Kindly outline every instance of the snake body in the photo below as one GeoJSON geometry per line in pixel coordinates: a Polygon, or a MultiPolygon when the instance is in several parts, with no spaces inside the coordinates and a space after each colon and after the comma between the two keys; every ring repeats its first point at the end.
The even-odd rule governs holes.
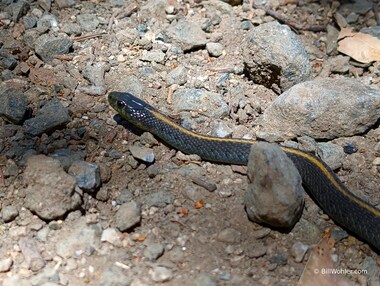
{"type": "MultiPolygon", "coordinates": [[[[281,148],[293,162],[297,168],[302,178],[303,184],[310,195],[329,216],[337,223],[380,251],[380,210],[371,205],[349,191],[330,168],[319,158],[305,151],[281,146],[281,148]]],[[[241,139],[212,137],[195,133],[186,129],[170,120],[169,118],[147,103],[129,93],[119,92],[110,92],[108,98],[110,105],[126,120],[143,130],[148,131],[176,149],[188,154],[197,154],[204,160],[221,163],[247,165],[250,151],[256,141],[241,139]]]]}

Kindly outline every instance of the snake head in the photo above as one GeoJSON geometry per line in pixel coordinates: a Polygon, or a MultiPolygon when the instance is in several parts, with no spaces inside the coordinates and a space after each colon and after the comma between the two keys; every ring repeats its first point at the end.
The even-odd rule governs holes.
{"type": "Polygon", "coordinates": [[[126,92],[110,92],[108,96],[108,100],[110,105],[126,120],[138,126],[138,127],[142,127],[141,124],[144,120],[150,116],[149,110],[154,110],[154,108],[142,100],[131,94],[126,92]]]}

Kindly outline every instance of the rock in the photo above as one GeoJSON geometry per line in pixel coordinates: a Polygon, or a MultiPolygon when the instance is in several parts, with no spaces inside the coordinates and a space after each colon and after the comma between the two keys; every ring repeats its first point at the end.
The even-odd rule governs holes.
{"type": "Polygon", "coordinates": [[[141,204],[138,203],[134,201],[130,201],[132,202],[123,203],[125,204],[121,205],[116,214],[115,220],[116,224],[116,227],[122,232],[126,231],[130,229],[140,223],[141,219],[141,204]]]}
{"type": "Polygon", "coordinates": [[[125,203],[133,200],[133,194],[130,190],[126,189],[122,189],[120,192],[119,196],[117,197],[116,202],[119,205],[121,205],[125,203]]]}
{"type": "Polygon", "coordinates": [[[213,135],[215,135],[217,137],[223,138],[227,138],[232,137],[233,131],[233,129],[228,126],[225,122],[217,122],[215,127],[213,129],[213,135]]]}
{"type": "Polygon", "coordinates": [[[81,203],[81,197],[74,191],[75,187],[75,178],[65,173],[60,165],[59,161],[42,155],[37,155],[29,157],[24,174],[24,183],[28,186],[25,191],[26,195],[26,207],[42,219],[47,220],[51,220],[59,218],[66,214],[66,213],[79,207],[81,203]]]}
{"type": "Polygon", "coordinates": [[[140,146],[136,144],[129,146],[129,149],[133,157],[136,157],[134,158],[144,161],[142,162],[152,163],[154,160],[154,154],[153,149],[144,147],[145,146],[140,146]]]}
{"type": "Polygon", "coordinates": [[[27,98],[23,91],[15,88],[5,88],[1,87],[0,90],[0,116],[4,117],[4,118],[12,123],[17,124],[21,123],[24,118],[27,108],[27,98]]]}
{"type": "Polygon", "coordinates": [[[125,274],[121,268],[114,265],[113,265],[103,271],[100,276],[99,286],[123,286],[130,285],[131,281],[131,279],[127,276],[125,274]]]}
{"type": "Polygon", "coordinates": [[[12,205],[10,205],[2,208],[1,213],[2,219],[3,219],[5,223],[7,223],[13,220],[17,217],[19,213],[16,207],[12,205]]]}
{"type": "Polygon", "coordinates": [[[227,3],[231,5],[232,6],[234,6],[241,5],[243,1],[241,0],[222,0],[222,1],[227,3]]]}
{"type": "Polygon", "coordinates": [[[69,35],[73,35],[78,36],[82,33],[82,29],[81,29],[80,25],[79,25],[75,23],[65,23],[62,27],[62,32],[63,32],[69,35]]]}
{"type": "Polygon", "coordinates": [[[160,50],[154,50],[148,51],[144,50],[141,57],[140,58],[141,61],[152,62],[161,63],[163,64],[165,60],[165,53],[164,53],[160,50]]]}
{"type": "Polygon", "coordinates": [[[18,62],[15,56],[1,49],[0,50],[0,67],[4,68],[5,69],[12,70],[16,67],[18,62]]]}
{"type": "Polygon", "coordinates": [[[105,83],[104,78],[105,72],[110,70],[110,66],[108,63],[102,62],[98,62],[91,64],[87,64],[82,73],[84,77],[90,81],[92,85],[99,87],[104,87],[105,83]]]}
{"type": "Polygon", "coordinates": [[[203,272],[199,274],[198,274],[196,278],[195,279],[195,286],[215,286],[219,285],[211,278],[213,277],[208,274],[203,272]]]}
{"type": "Polygon", "coordinates": [[[51,5],[51,0],[39,0],[37,1],[39,5],[39,6],[45,10],[46,11],[50,11],[51,5]]]}
{"type": "Polygon", "coordinates": [[[190,50],[197,49],[201,48],[205,46],[207,42],[206,35],[197,22],[193,22],[186,19],[182,18],[175,22],[172,23],[167,30],[168,35],[175,41],[179,43],[181,47],[185,52],[190,50]]]}
{"type": "Polygon", "coordinates": [[[142,200],[143,201],[145,206],[149,208],[152,207],[164,207],[169,204],[172,204],[174,200],[173,194],[171,192],[167,191],[156,191],[158,192],[153,192],[143,197],[142,200]]]}
{"type": "Polygon", "coordinates": [[[228,114],[228,107],[221,95],[216,93],[207,91],[200,89],[180,89],[173,93],[173,106],[174,112],[178,113],[184,111],[201,111],[208,114],[211,118],[220,118],[228,114]]]}
{"type": "Polygon", "coordinates": [[[43,34],[35,40],[35,52],[41,57],[43,61],[48,62],[53,59],[55,55],[60,55],[68,53],[72,46],[73,42],[69,37],[63,34],[57,36],[53,36],[48,34],[43,34]]]}
{"type": "Polygon", "coordinates": [[[268,134],[275,134],[283,139],[293,138],[297,136],[306,135],[318,139],[331,139],[339,137],[347,137],[362,133],[375,124],[380,116],[380,90],[371,88],[353,79],[335,79],[326,78],[305,82],[297,85],[282,94],[265,110],[262,123],[263,129],[256,135],[263,139],[267,138],[268,134]]]}
{"type": "Polygon", "coordinates": [[[222,55],[224,50],[224,46],[222,44],[218,43],[215,43],[211,42],[206,44],[206,48],[210,56],[214,57],[218,57],[222,55]]]}
{"type": "Polygon", "coordinates": [[[51,14],[47,13],[48,14],[44,14],[37,22],[37,28],[44,29],[50,29],[56,32],[57,31],[59,30],[58,26],[58,22],[55,16],[51,14]]]}
{"type": "Polygon", "coordinates": [[[49,156],[59,161],[64,170],[67,171],[73,163],[75,161],[77,161],[84,160],[85,156],[86,155],[84,151],[78,150],[79,151],[74,151],[70,149],[66,148],[68,149],[57,149],[49,156]]]}
{"type": "Polygon", "coordinates": [[[166,19],[166,14],[165,10],[168,4],[169,3],[165,0],[151,0],[153,1],[149,1],[144,5],[140,9],[142,17],[147,19],[151,18],[155,18],[163,20],[166,19]]]}
{"type": "Polygon", "coordinates": [[[27,264],[28,268],[34,272],[38,272],[39,271],[45,266],[45,262],[40,253],[37,247],[35,240],[31,238],[24,238],[19,241],[19,246],[24,257],[25,263],[27,264]]]}
{"type": "Polygon", "coordinates": [[[86,221],[86,217],[80,217],[71,224],[65,225],[61,232],[66,235],[59,237],[55,246],[55,250],[58,255],[65,259],[74,256],[79,256],[84,253],[91,255],[95,249],[100,249],[100,240],[102,232],[102,228],[99,223],[87,225],[86,221]]]}
{"type": "Polygon", "coordinates": [[[117,230],[113,228],[107,228],[102,232],[101,239],[102,242],[108,242],[113,245],[120,247],[122,246],[122,234],[117,230]]]}
{"type": "Polygon", "coordinates": [[[344,15],[344,14],[348,14],[345,12],[356,12],[356,13],[364,15],[365,14],[372,9],[373,2],[370,0],[362,0],[358,1],[351,1],[343,3],[339,8],[339,12],[344,15]]]}
{"type": "Polygon", "coordinates": [[[157,243],[153,243],[148,245],[147,246],[143,252],[144,257],[148,259],[150,261],[155,261],[164,254],[164,246],[161,244],[157,243]]]}
{"type": "Polygon", "coordinates": [[[56,3],[60,9],[69,8],[75,5],[75,0],[55,0],[56,3]]]}
{"type": "Polygon", "coordinates": [[[29,281],[30,285],[42,285],[55,286],[59,286],[59,283],[60,279],[58,271],[53,266],[47,265],[44,269],[35,275],[31,277],[29,281]]]}
{"type": "Polygon", "coordinates": [[[77,184],[79,188],[89,191],[97,189],[100,185],[100,170],[99,165],[95,163],[91,163],[83,161],[74,161],[68,171],[68,173],[76,178],[76,184],[77,184]]]}
{"type": "Polygon", "coordinates": [[[92,14],[88,14],[82,13],[84,14],[78,14],[77,16],[77,20],[83,31],[90,32],[95,31],[98,26],[100,23],[96,15],[92,14]]]}
{"type": "MultiPolygon", "coordinates": [[[[322,231],[313,222],[309,222],[309,221],[302,218],[301,218],[299,222],[297,223],[296,224],[292,231],[298,235],[303,238],[303,243],[309,244],[310,245],[314,244],[321,239],[322,231]]],[[[318,208],[317,206],[314,207],[318,208]]]]}
{"type": "Polygon", "coordinates": [[[337,145],[330,142],[324,142],[322,143],[317,143],[318,148],[317,150],[318,154],[321,158],[332,170],[336,170],[342,167],[343,161],[345,157],[344,151],[343,148],[337,145]]]}
{"type": "Polygon", "coordinates": [[[329,55],[335,52],[337,48],[338,44],[337,45],[338,40],[339,30],[333,26],[331,25],[327,25],[327,32],[326,49],[326,53],[329,55]]]}
{"type": "Polygon", "coordinates": [[[363,261],[360,264],[360,269],[366,269],[366,276],[370,278],[374,284],[374,285],[378,285],[379,282],[380,284],[380,268],[378,264],[375,259],[369,256],[367,257],[365,257],[363,261]],[[377,282],[377,284],[374,283],[377,282]]]}
{"type": "Polygon", "coordinates": [[[308,251],[309,247],[309,246],[304,244],[300,242],[295,242],[292,246],[291,250],[290,251],[291,255],[295,258],[294,259],[297,263],[301,263],[303,260],[307,251],[308,251]]]}
{"type": "Polygon", "coordinates": [[[15,176],[19,175],[19,169],[17,165],[13,160],[9,159],[8,159],[6,163],[6,165],[3,171],[3,174],[4,178],[13,177],[17,177],[15,176]]]}
{"type": "Polygon", "coordinates": [[[276,253],[271,257],[269,258],[269,262],[272,263],[282,266],[286,265],[288,261],[288,255],[285,253],[276,253]]]}
{"type": "Polygon", "coordinates": [[[338,73],[342,73],[340,74],[347,73],[349,70],[350,65],[349,63],[350,57],[346,56],[339,55],[335,57],[331,57],[330,64],[330,65],[331,72],[338,73]]]}
{"type": "Polygon", "coordinates": [[[235,4],[239,1],[237,0],[230,0],[226,1],[214,0],[209,0],[209,1],[202,3],[205,7],[206,7],[207,11],[217,11],[217,13],[223,15],[228,16],[232,16],[232,15],[234,12],[233,8],[228,4],[226,3],[230,3],[234,2],[235,4]]]}
{"type": "Polygon", "coordinates": [[[247,170],[249,183],[244,200],[246,210],[249,218],[254,221],[260,223],[264,223],[272,226],[289,228],[293,226],[299,219],[302,213],[304,202],[301,178],[298,171],[289,157],[276,145],[262,142],[257,142],[251,149],[247,170]]]}
{"type": "Polygon", "coordinates": [[[231,228],[227,228],[225,229],[224,229],[218,234],[217,239],[222,242],[233,244],[239,243],[241,239],[241,233],[235,229],[231,228]]]}
{"type": "Polygon", "coordinates": [[[27,13],[30,8],[30,4],[26,1],[22,0],[14,2],[10,5],[10,8],[12,12],[12,18],[14,22],[18,22],[18,21],[21,17],[27,13]]]}
{"type": "Polygon", "coordinates": [[[7,272],[10,270],[13,264],[13,260],[11,258],[7,258],[5,259],[1,259],[0,262],[0,273],[7,272]]]}
{"type": "Polygon", "coordinates": [[[31,285],[30,281],[26,279],[21,279],[23,278],[19,277],[23,275],[15,274],[11,276],[4,279],[2,286],[29,286],[31,285]]]}
{"type": "MultiPolygon", "coordinates": [[[[134,75],[125,76],[116,75],[115,73],[114,78],[119,79],[114,85],[114,89],[112,90],[120,90],[124,92],[128,92],[134,95],[134,96],[141,97],[143,96],[145,92],[145,88],[144,87],[140,81],[139,78],[134,75]]],[[[109,74],[112,73],[112,69],[109,73],[109,74]]]]}
{"type": "Polygon", "coordinates": [[[281,25],[277,22],[270,22],[258,26],[252,29],[248,34],[243,45],[243,53],[246,70],[249,76],[255,83],[260,84],[273,89],[277,92],[286,90],[296,84],[310,79],[311,75],[311,67],[309,61],[309,57],[304,46],[296,34],[286,25],[281,25]]]}
{"type": "Polygon", "coordinates": [[[149,273],[153,281],[158,282],[165,282],[170,280],[174,277],[173,276],[172,270],[162,266],[154,266],[153,268],[149,270],[149,273]]]}
{"type": "Polygon", "coordinates": [[[166,78],[166,82],[168,86],[171,85],[175,84],[180,85],[184,85],[187,81],[187,70],[184,66],[180,65],[169,72],[166,78]]]}
{"type": "Polygon", "coordinates": [[[335,229],[332,231],[332,235],[331,235],[335,242],[340,241],[349,237],[348,233],[344,230],[340,229],[335,229]]]}
{"type": "Polygon", "coordinates": [[[174,247],[168,252],[170,253],[168,253],[170,261],[176,264],[177,264],[184,261],[184,252],[180,246],[176,246],[174,247]]]}
{"type": "Polygon", "coordinates": [[[246,255],[250,258],[258,258],[264,256],[267,252],[267,248],[262,242],[254,247],[249,246],[245,251],[246,255]]]}
{"type": "Polygon", "coordinates": [[[47,103],[39,110],[34,118],[29,119],[25,121],[23,125],[26,133],[31,134],[29,135],[37,136],[43,133],[47,133],[53,131],[58,128],[66,124],[70,121],[70,117],[67,110],[59,100],[53,99],[47,103]]]}

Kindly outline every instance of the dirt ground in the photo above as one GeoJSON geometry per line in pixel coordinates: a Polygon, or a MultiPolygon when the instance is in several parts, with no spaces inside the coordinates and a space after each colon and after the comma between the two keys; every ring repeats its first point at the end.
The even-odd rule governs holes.
{"type": "MultiPolygon", "coordinates": [[[[151,18],[147,22],[141,10],[149,1],[80,1],[68,8],[60,8],[57,1],[53,2],[48,14],[54,15],[61,30],[65,23],[73,22],[79,14],[95,14],[99,22],[95,30],[72,36],[74,45],[68,54],[59,56],[49,63],[44,63],[24,41],[25,28],[24,17],[48,1],[31,1],[29,11],[16,22],[2,20],[0,28],[3,32],[9,32],[9,40],[24,45],[12,50],[17,56],[17,68],[12,70],[10,78],[2,73],[3,82],[24,87],[31,113],[35,114],[42,104],[54,97],[59,99],[70,112],[70,122],[62,128],[51,133],[29,137],[22,133],[20,124],[13,124],[1,119],[1,167],[3,173],[0,202],[2,208],[13,205],[19,214],[10,221],[0,225],[0,270],[10,257],[13,264],[0,273],[0,280],[6,285],[285,285],[296,285],[304,270],[311,251],[299,257],[300,244],[311,249],[322,239],[326,230],[333,231],[337,237],[333,251],[337,269],[362,270],[368,271],[343,275],[359,285],[380,285],[380,255],[366,244],[339,227],[305,194],[305,206],[301,220],[290,231],[280,231],[253,223],[247,217],[243,201],[247,180],[244,168],[206,162],[180,153],[145,134],[143,138],[138,130],[118,124],[114,119],[115,112],[108,104],[106,95],[109,90],[123,91],[126,86],[135,88],[143,99],[175,118],[170,99],[175,88],[167,83],[166,74],[180,64],[188,68],[187,86],[191,87],[200,86],[215,92],[223,92],[215,84],[222,73],[229,73],[229,78],[223,91],[238,87],[246,94],[250,94],[260,105],[253,116],[240,121],[235,111],[218,121],[226,124],[237,134],[254,133],[263,112],[278,95],[270,89],[255,85],[242,74],[230,71],[241,63],[240,45],[248,31],[241,28],[241,21],[250,21],[253,26],[278,19],[292,25],[309,53],[313,76],[358,78],[374,87],[380,88],[379,63],[364,64],[356,63],[347,57],[348,69],[342,72],[333,64],[339,54],[336,50],[327,55],[327,25],[336,26],[336,13],[345,3],[336,1],[260,1],[269,3],[265,9],[250,8],[248,3],[230,7],[226,13],[222,13],[207,1],[168,1],[163,10],[158,1],[150,13],[151,18]],[[23,155],[10,157],[9,151],[16,146],[30,146],[39,152],[48,155],[61,148],[84,152],[86,161],[101,164],[101,186],[96,190],[82,192],[83,202],[78,210],[53,221],[42,220],[25,207],[26,187],[23,173],[27,164],[23,155]],[[216,15],[220,18],[210,34],[210,38],[221,38],[225,53],[221,58],[210,57],[204,48],[172,56],[163,63],[139,61],[145,50],[161,47],[159,42],[142,40],[129,33],[137,25],[155,25],[152,29],[154,35],[167,26],[171,17],[200,19],[206,15],[216,15]],[[118,232],[115,217],[121,203],[130,200],[141,202],[141,221],[128,231],[118,232]],[[84,71],[87,62],[105,62],[104,77],[99,80],[104,91],[99,96],[92,92],[86,92],[80,87],[96,86],[96,80],[89,80],[84,71]],[[20,243],[26,237],[34,241],[37,254],[44,260],[44,266],[33,269],[20,243]],[[154,164],[145,163],[131,156],[129,146],[139,143],[154,150],[154,164]],[[81,241],[80,248],[67,246],[74,251],[63,258],[56,249],[63,241],[86,240],[93,236],[94,242],[81,241]],[[114,243],[100,241],[100,237],[106,228],[115,229],[114,243]],[[216,190],[211,191],[193,182],[194,178],[216,185],[216,190]],[[116,32],[124,29],[128,32],[124,39],[128,43],[116,44],[116,32]],[[47,75],[33,75],[32,68],[42,67],[53,72],[47,75]],[[85,135],[77,140],[70,137],[82,127],[86,128],[85,135]],[[62,84],[62,74],[74,80],[75,84],[62,84]],[[16,166],[16,176],[8,173],[13,162],[16,166]],[[121,11],[129,13],[118,19],[112,16],[121,11]],[[81,229],[92,234],[75,235],[81,229]],[[16,130],[10,137],[5,134],[9,129],[16,130]],[[28,69],[23,70],[21,63],[27,63],[28,69]]],[[[353,141],[360,151],[346,156],[337,174],[347,187],[380,208],[380,169],[374,162],[380,155],[380,128],[378,123],[365,133],[347,138],[335,138],[332,142],[342,146],[353,141]]],[[[374,9],[363,12],[351,7],[351,12],[340,12],[346,17],[352,12],[355,19],[350,25],[357,29],[377,25],[374,9]]],[[[190,114],[188,124],[196,133],[210,134],[215,125],[215,120],[204,116],[197,120],[198,114],[190,114]]],[[[234,101],[226,96],[227,105],[234,101]]]]}

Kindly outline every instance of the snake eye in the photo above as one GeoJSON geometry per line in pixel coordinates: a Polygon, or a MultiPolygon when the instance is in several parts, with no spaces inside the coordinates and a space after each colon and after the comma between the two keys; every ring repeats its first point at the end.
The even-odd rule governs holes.
{"type": "Polygon", "coordinates": [[[124,108],[126,105],[124,101],[119,101],[121,100],[117,101],[117,107],[120,109],[124,108]]]}

